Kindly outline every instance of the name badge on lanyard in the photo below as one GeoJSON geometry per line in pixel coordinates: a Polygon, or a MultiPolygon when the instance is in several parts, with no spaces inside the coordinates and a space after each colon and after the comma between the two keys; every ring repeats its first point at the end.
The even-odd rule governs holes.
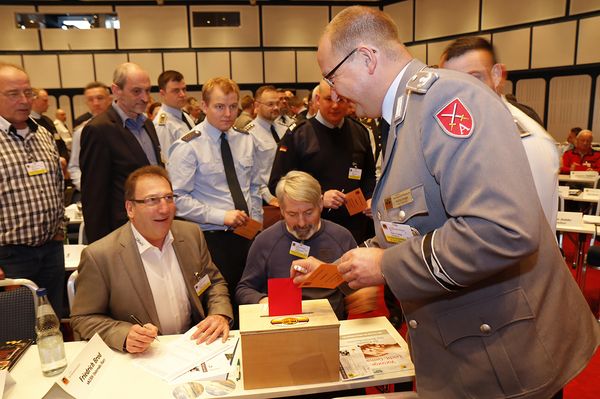
{"type": "Polygon", "coordinates": [[[205,275],[201,278],[199,278],[199,274],[195,273],[196,278],[198,282],[194,285],[194,289],[197,295],[198,296],[202,295],[202,293],[212,284],[208,275],[205,275]]]}
{"type": "Polygon", "coordinates": [[[42,174],[48,173],[48,171],[45,166],[43,161],[34,161],[36,162],[31,162],[26,164],[26,169],[29,176],[34,176],[42,174]]]}
{"type": "Polygon", "coordinates": [[[310,248],[310,246],[294,241],[292,241],[289,253],[292,255],[305,259],[309,256],[310,248]]]}
{"type": "Polygon", "coordinates": [[[349,170],[348,178],[354,180],[360,180],[362,175],[362,169],[354,167],[350,167],[349,170]]]}

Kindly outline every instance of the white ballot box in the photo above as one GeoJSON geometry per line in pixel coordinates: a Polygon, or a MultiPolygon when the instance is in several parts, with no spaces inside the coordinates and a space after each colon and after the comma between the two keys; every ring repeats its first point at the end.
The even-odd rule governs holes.
{"type": "Polygon", "coordinates": [[[242,362],[244,389],[251,389],[339,381],[339,322],[328,301],[329,300],[310,300],[302,302],[302,314],[296,315],[269,317],[265,306],[258,304],[239,306],[240,332],[242,347],[242,362]]]}

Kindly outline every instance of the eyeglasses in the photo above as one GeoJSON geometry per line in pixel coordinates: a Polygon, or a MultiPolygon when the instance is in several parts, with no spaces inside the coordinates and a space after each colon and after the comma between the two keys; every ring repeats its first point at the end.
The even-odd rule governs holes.
{"type": "Polygon", "coordinates": [[[335,85],[331,79],[332,79],[336,71],[360,48],[356,48],[353,50],[345,57],[328,73],[322,78],[332,87],[335,85]]]}
{"type": "Polygon", "coordinates": [[[14,101],[18,100],[23,96],[27,99],[32,99],[34,96],[34,91],[30,89],[19,91],[21,90],[12,90],[5,92],[0,92],[3,95],[9,99],[9,100],[14,101]]]}
{"type": "Polygon", "coordinates": [[[179,197],[178,196],[174,194],[165,194],[167,195],[159,196],[150,196],[143,199],[132,199],[130,200],[136,203],[143,204],[144,204],[149,207],[154,207],[159,205],[162,199],[163,199],[169,204],[173,203],[175,198],[179,197]]]}

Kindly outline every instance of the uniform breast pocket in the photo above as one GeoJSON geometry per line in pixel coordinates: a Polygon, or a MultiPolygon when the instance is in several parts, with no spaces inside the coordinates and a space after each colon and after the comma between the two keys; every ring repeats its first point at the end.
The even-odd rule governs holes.
{"type": "Polygon", "coordinates": [[[418,215],[425,215],[429,213],[426,200],[424,186],[421,184],[406,189],[396,193],[384,199],[385,208],[388,209],[388,216],[390,221],[403,223],[418,215]]]}
{"type": "Polygon", "coordinates": [[[251,171],[254,161],[252,157],[240,157],[238,163],[238,167],[241,173],[241,175],[245,176],[248,178],[250,177],[251,171]]]}
{"type": "Polygon", "coordinates": [[[535,315],[522,288],[517,288],[488,299],[464,306],[443,315],[437,321],[442,339],[447,351],[458,360],[460,377],[465,390],[471,398],[501,398],[519,396],[540,388],[549,382],[555,373],[555,367],[537,332],[535,315]]]}
{"type": "Polygon", "coordinates": [[[224,167],[221,161],[212,161],[210,162],[204,162],[199,164],[198,168],[200,173],[205,176],[210,176],[224,173],[224,167]]]}

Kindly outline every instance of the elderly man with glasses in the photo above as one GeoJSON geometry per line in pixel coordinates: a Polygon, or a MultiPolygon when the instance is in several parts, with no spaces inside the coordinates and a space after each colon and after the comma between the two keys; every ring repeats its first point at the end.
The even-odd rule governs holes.
{"type": "Polygon", "coordinates": [[[220,336],[225,340],[229,333],[229,324],[233,316],[226,282],[211,259],[203,234],[196,224],[183,221],[174,221],[175,211],[174,195],[171,183],[164,168],[157,166],[145,166],[133,172],[125,182],[125,206],[130,222],[83,250],[71,322],[76,336],[88,340],[97,332],[112,349],[134,353],[146,351],[158,334],[180,334],[195,325],[197,329],[192,336],[198,342],[212,342],[220,336]]]}

